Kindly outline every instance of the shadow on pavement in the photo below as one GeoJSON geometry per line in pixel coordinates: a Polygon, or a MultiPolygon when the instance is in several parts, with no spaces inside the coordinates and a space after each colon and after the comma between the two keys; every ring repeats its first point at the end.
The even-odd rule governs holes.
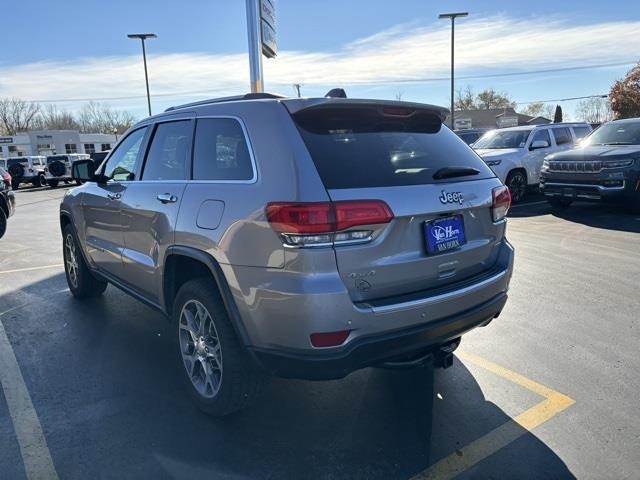
{"type": "Polygon", "coordinates": [[[634,233],[640,233],[640,214],[634,214],[625,209],[624,206],[608,203],[596,203],[578,202],[565,209],[554,209],[551,213],[555,216],[562,219],[596,228],[629,232],[634,233]]]}
{"type": "MultiPolygon", "coordinates": [[[[439,460],[508,421],[509,417],[485,397],[471,372],[459,360],[448,370],[419,369],[410,371],[362,370],[338,381],[314,382],[271,379],[256,405],[230,418],[219,420],[210,418],[196,410],[181,387],[180,376],[182,366],[174,342],[174,329],[165,318],[110,286],[103,298],[84,302],[74,301],[68,292],[59,292],[65,277],[60,274],[22,288],[20,295],[34,299],[43,292],[51,292],[49,301],[35,301],[2,317],[46,436],[60,478],[338,478],[410,478],[439,460]],[[437,393],[445,391],[444,400],[437,393]]],[[[466,472],[472,478],[573,478],[563,461],[532,433],[524,432],[521,438],[466,472]]],[[[2,305],[14,292],[0,296],[2,305]]]]}

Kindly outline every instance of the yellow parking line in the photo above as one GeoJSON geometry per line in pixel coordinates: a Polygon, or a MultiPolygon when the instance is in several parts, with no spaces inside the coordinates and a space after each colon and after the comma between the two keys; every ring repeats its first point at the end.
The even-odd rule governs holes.
{"type": "Polygon", "coordinates": [[[64,264],[54,264],[52,265],[47,265],[43,266],[31,267],[10,270],[0,271],[0,274],[6,274],[23,272],[40,270],[45,269],[55,268],[59,268],[64,266],[64,264]]]}
{"type": "Polygon", "coordinates": [[[413,479],[448,479],[453,478],[506,446],[569,407],[575,403],[573,399],[567,396],[476,355],[468,353],[457,353],[458,357],[493,373],[503,378],[527,389],[545,398],[539,403],[481,437],[439,461],[420,474],[416,475],[413,479]]]}

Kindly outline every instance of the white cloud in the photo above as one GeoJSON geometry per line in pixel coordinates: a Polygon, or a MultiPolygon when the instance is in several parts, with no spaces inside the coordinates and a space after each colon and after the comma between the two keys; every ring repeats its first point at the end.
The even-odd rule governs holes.
{"type": "MultiPolygon", "coordinates": [[[[637,58],[637,40],[640,36],[640,21],[610,22],[586,25],[574,25],[565,19],[554,17],[533,17],[522,19],[502,15],[461,21],[456,27],[456,61],[458,74],[501,72],[604,63],[626,62],[637,58]]],[[[396,26],[366,38],[358,39],[333,52],[309,52],[283,49],[276,60],[264,60],[266,84],[270,90],[290,91],[290,85],[296,81],[309,86],[347,86],[357,84],[448,76],[450,56],[449,22],[441,21],[425,26],[414,23],[396,26]]],[[[144,80],[140,57],[136,56],[69,59],[65,62],[42,62],[3,67],[0,78],[0,96],[12,96],[35,100],[144,96],[144,80]]],[[[246,91],[248,84],[248,62],[245,54],[225,54],[187,53],[158,55],[150,51],[149,66],[152,95],[174,95],[189,92],[223,95],[246,91]]],[[[139,99],[117,103],[138,105],[139,99]]]]}

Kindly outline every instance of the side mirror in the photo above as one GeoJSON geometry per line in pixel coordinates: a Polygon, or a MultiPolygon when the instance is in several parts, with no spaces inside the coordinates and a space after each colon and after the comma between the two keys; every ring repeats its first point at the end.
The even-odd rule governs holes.
{"type": "Polygon", "coordinates": [[[81,182],[96,181],[95,169],[95,165],[92,160],[88,159],[89,160],[78,160],[72,164],[72,179],[81,182]]]}
{"type": "Polygon", "coordinates": [[[550,146],[548,141],[544,140],[537,140],[532,142],[529,148],[529,150],[534,150],[538,149],[547,148],[550,146]]]}

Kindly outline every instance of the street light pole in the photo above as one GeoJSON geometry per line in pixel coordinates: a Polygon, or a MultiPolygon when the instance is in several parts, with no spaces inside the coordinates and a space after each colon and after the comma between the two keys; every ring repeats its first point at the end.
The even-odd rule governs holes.
{"type": "Polygon", "coordinates": [[[454,108],[455,104],[454,93],[454,42],[455,36],[454,32],[455,28],[455,18],[460,17],[464,17],[468,16],[468,12],[457,12],[451,13],[440,14],[438,18],[440,19],[451,18],[451,110],[450,114],[451,122],[451,129],[454,130],[455,123],[454,122],[454,108]]]}
{"type": "Polygon", "coordinates": [[[151,110],[150,97],[148,76],[145,44],[145,40],[149,38],[157,38],[157,35],[152,33],[148,33],[144,34],[128,34],[127,37],[130,38],[136,38],[141,40],[143,56],[145,79],[146,91],[147,95],[148,111],[150,117],[152,115],[151,110]]]}

